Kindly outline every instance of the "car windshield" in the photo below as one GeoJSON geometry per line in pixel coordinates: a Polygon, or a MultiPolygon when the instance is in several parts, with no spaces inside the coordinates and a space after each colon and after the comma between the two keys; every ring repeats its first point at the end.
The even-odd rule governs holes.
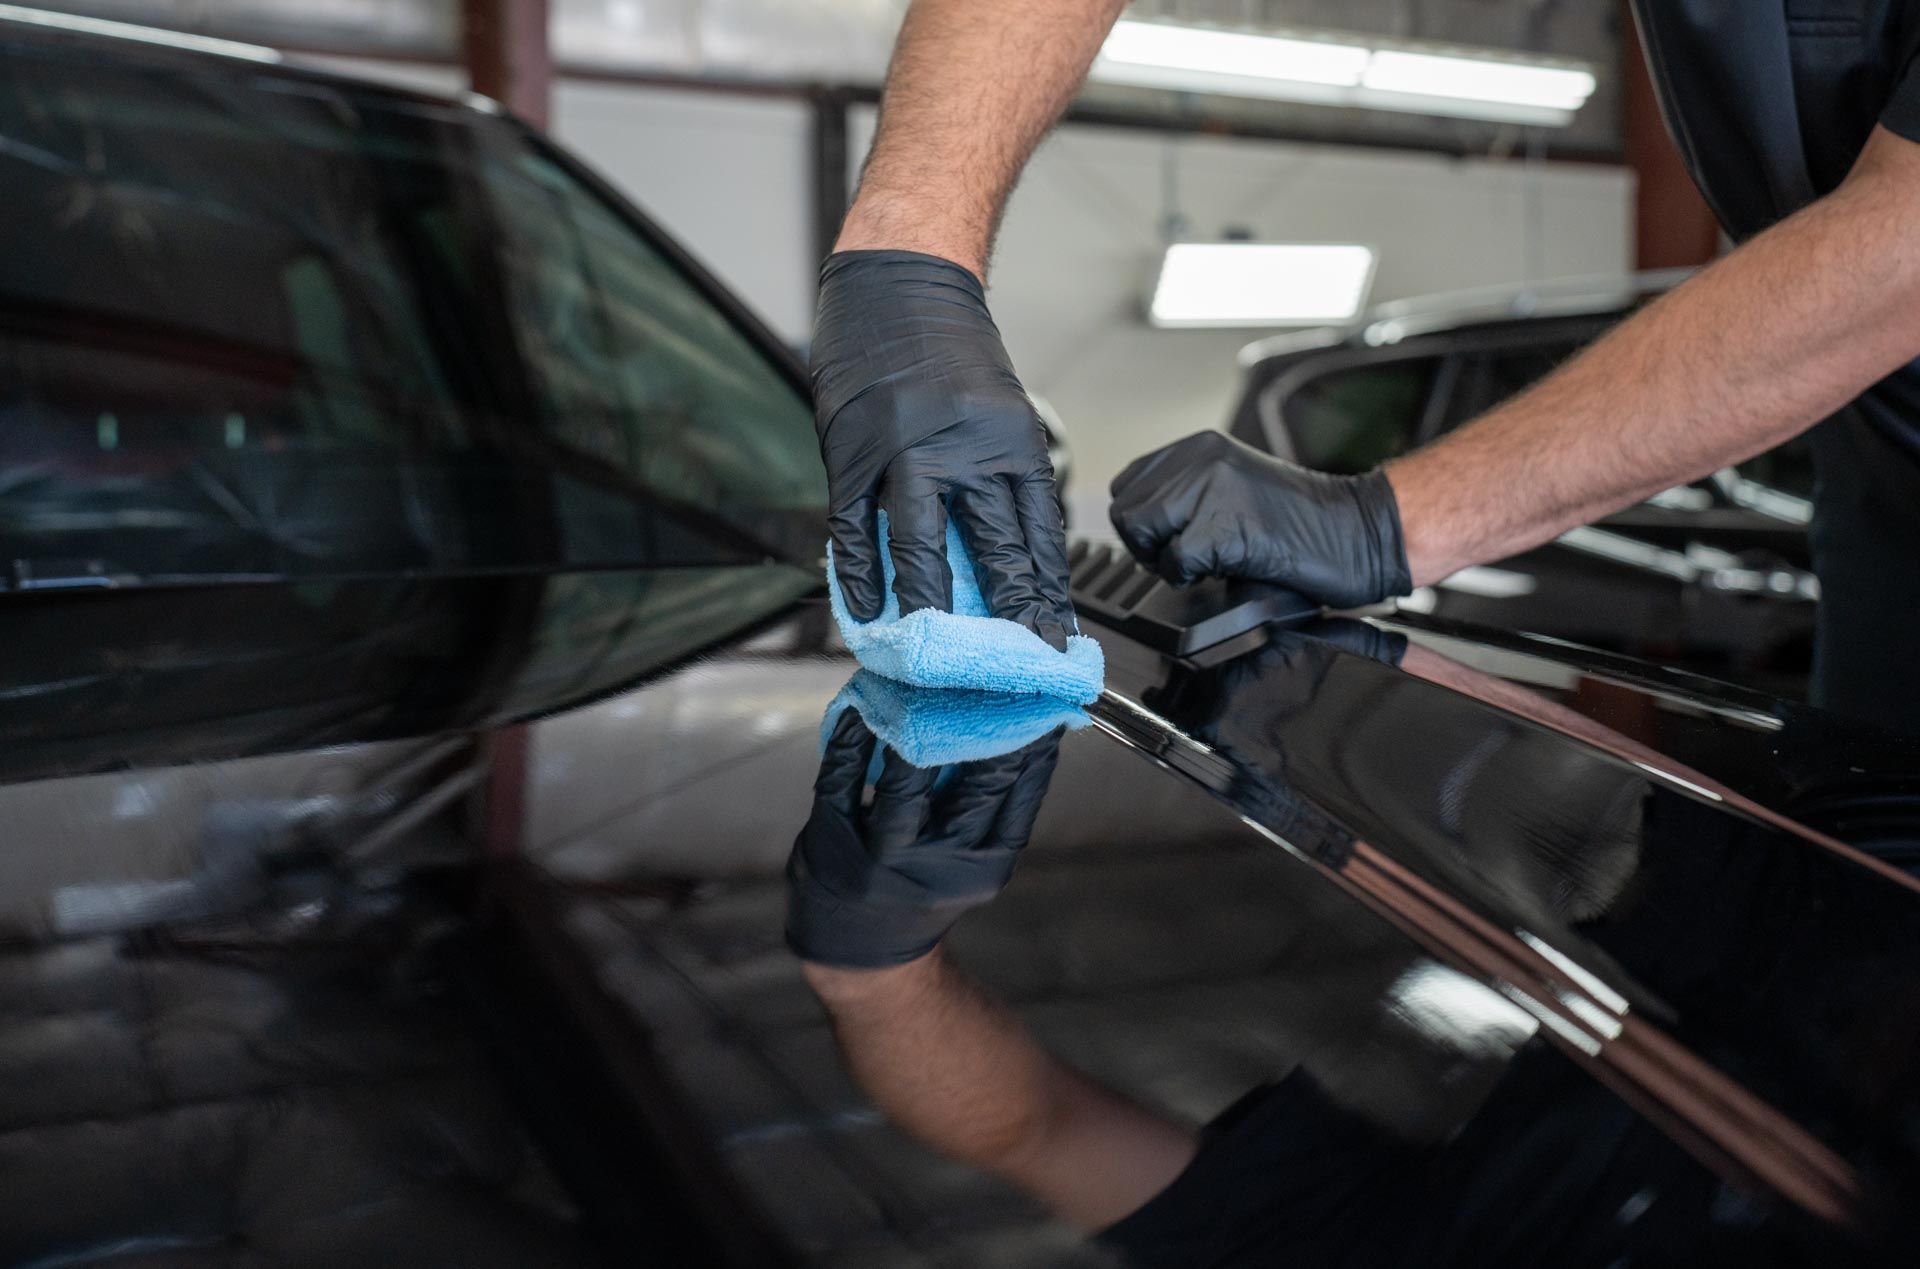
{"type": "Polygon", "coordinates": [[[803,390],[631,217],[524,130],[458,108],[264,70],[89,62],[83,75],[57,50],[7,48],[0,99],[0,226],[16,245],[0,275],[0,361],[12,390],[0,411],[0,550],[17,586],[472,573],[697,565],[800,556],[818,542],[824,484],[803,390]]]}
{"type": "Polygon", "coordinates": [[[1299,461],[1315,469],[1349,474],[1367,471],[1414,448],[1422,410],[1438,364],[1436,358],[1420,357],[1336,370],[1306,381],[1283,400],[1284,417],[1299,461]]]}

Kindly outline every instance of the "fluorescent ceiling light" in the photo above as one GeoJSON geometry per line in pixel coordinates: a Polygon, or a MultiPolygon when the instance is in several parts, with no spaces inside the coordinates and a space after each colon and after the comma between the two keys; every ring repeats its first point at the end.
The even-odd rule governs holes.
{"type": "Polygon", "coordinates": [[[1351,87],[1360,84],[1372,54],[1367,47],[1212,29],[1130,21],[1117,21],[1100,54],[1103,59],[1132,66],[1351,87]]]}
{"type": "Polygon", "coordinates": [[[1445,51],[1370,45],[1349,36],[1271,35],[1212,28],[1126,20],[1116,23],[1090,75],[1101,82],[1171,90],[1223,94],[1552,126],[1566,125],[1594,91],[1598,83],[1590,67],[1575,63],[1501,55],[1492,51],[1445,51]]]}
{"type": "Polygon", "coordinates": [[[8,4],[0,4],[0,18],[39,26],[144,42],[152,44],[242,58],[258,62],[275,63],[283,60],[276,50],[262,46],[115,21],[47,11],[8,4]]]}
{"type": "Polygon", "coordinates": [[[1363,308],[1372,280],[1375,258],[1372,248],[1349,244],[1227,243],[1179,243],[1167,247],[1150,306],[1150,321],[1161,327],[1236,327],[1317,324],[1350,320],[1363,308]]]}
{"type": "Polygon", "coordinates": [[[1596,89],[1596,77],[1587,69],[1380,49],[1372,54],[1361,83],[1370,89],[1414,95],[1488,101],[1571,112],[1580,108],[1596,89]]]}

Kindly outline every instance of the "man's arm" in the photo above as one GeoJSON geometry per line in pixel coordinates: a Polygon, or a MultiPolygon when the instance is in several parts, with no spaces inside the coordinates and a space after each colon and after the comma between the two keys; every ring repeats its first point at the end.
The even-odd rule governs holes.
{"type": "Polygon", "coordinates": [[[1832,194],[1764,233],[1629,320],[1534,388],[1456,432],[1379,470],[1351,477],[1311,471],[1210,431],[1185,438],[1135,461],[1114,480],[1111,519],[1129,549],[1178,583],[1212,574],[1284,583],[1335,607],[1356,607],[1431,584],[1465,566],[1514,554],[1657,492],[1754,455],[1809,428],[1920,352],[1920,146],[1878,128],[1846,182],[1832,194]]]}
{"type": "Polygon", "coordinates": [[[883,612],[886,591],[878,522],[884,515],[900,613],[952,607],[946,531],[950,514],[974,557],[990,614],[1019,622],[1059,651],[1075,631],[1064,532],[1042,426],[987,309],[983,285],[993,232],[1006,197],[1038,139],[1066,105],[1121,7],[1120,0],[916,0],[906,17],[884,91],[877,134],[856,201],[822,273],[811,365],[816,425],[828,478],[833,567],[850,616],[864,622],[883,612]]]}
{"type": "Polygon", "coordinates": [[[1429,584],[1467,565],[1514,554],[1659,491],[1764,451],[1811,426],[1920,353],[1920,146],[1877,128],[1848,180],[1832,194],[1752,240],[1631,319],[1536,387],[1448,437],[1389,465],[1414,584],[1429,584]]]}
{"type": "Polygon", "coordinates": [[[806,977],[832,1016],[835,1033],[854,1077],[888,1119],[912,1137],[955,1159],[997,1174],[1034,1196],[1066,1222],[1092,1233],[1130,1214],[1172,1182],[1195,1155],[1197,1133],[1127,1100],[1055,1059],[1007,1011],[990,1001],[937,951],[901,967],[851,971],[807,962],[806,977]]]}
{"type": "Polygon", "coordinates": [[[875,137],[856,200],[842,228],[835,250],[900,248],[954,260],[984,280],[991,243],[1005,201],[1038,140],[1065,109],[1124,4],[1124,0],[915,0],[906,16],[891,62],[875,137]]]}

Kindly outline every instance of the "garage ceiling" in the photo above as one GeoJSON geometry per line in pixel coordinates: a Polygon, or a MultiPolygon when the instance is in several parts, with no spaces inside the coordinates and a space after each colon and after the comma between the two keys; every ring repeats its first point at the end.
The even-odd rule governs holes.
{"type": "MultiPolygon", "coordinates": [[[[556,55],[562,64],[608,72],[793,83],[873,85],[880,79],[905,0],[552,0],[556,55]]],[[[1260,29],[1304,28],[1554,55],[1588,62],[1599,71],[1600,89],[1571,126],[1551,133],[1554,151],[1611,155],[1619,152],[1619,13],[1615,4],[1568,0],[1138,0],[1130,9],[1132,16],[1260,29]]],[[[446,60],[458,49],[459,0],[54,0],[45,7],[303,49],[446,60]]],[[[1089,110],[1148,121],[1236,127],[1328,141],[1410,145],[1468,152],[1515,147],[1526,141],[1510,126],[1359,110],[1095,85],[1082,98],[1089,110]]]]}

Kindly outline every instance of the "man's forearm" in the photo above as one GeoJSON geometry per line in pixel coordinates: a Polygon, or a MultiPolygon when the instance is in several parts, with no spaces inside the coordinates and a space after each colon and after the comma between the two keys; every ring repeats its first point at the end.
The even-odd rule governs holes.
{"type": "Polygon", "coordinates": [[[907,14],[890,66],[875,140],[854,202],[835,249],[891,248],[919,251],[956,261],[984,279],[993,235],[1006,198],[1037,142],[1068,104],[1125,0],[915,0],[907,14]]]}
{"type": "Polygon", "coordinates": [[[1429,584],[1467,565],[1512,554],[1657,492],[1758,453],[1810,427],[1920,352],[1920,146],[1877,132],[1852,177],[1839,191],[1765,233],[1637,315],[1534,389],[1447,438],[1389,465],[1415,584],[1429,584]]]}
{"type": "Polygon", "coordinates": [[[1091,1080],[1047,1052],[1014,1016],[963,977],[939,950],[906,965],[882,970],[851,970],[806,964],[808,982],[826,1006],[851,1073],[882,1113],[902,1131],[949,1156],[1001,1176],[1040,1199],[1061,1218],[1085,1230],[1100,1229],[1132,1211],[1172,1181],[1195,1153],[1194,1134],[1091,1080]]]}
{"type": "Polygon", "coordinates": [[[1055,1077],[1055,1063],[1009,1015],[986,999],[936,952],[903,966],[870,971],[807,965],[808,980],[827,1007],[853,1075],[886,1116],[908,1133],[976,1166],[995,1167],[1038,1133],[1055,1077]]]}

